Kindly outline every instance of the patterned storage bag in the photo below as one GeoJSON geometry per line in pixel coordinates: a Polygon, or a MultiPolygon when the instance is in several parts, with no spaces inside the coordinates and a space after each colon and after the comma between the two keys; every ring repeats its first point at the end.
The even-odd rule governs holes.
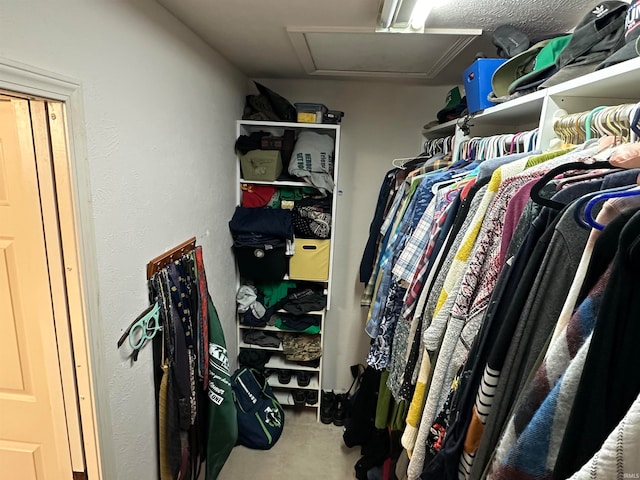
{"type": "Polygon", "coordinates": [[[321,239],[328,239],[331,235],[331,224],[332,220],[331,213],[331,197],[327,197],[318,199],[309,197],[295,202],[292,212],[292,221],[295,233],[302,238],[321,239]]]}
{"type": "Polygon", "coordinates": [[[281,436],[284,425],[284,412],[263,375],[256,369],[240,368],[231,376],[231,384],[237,412],[238,428],[238,444],[254,449],[266,450],[271,448],[281,436]]]}

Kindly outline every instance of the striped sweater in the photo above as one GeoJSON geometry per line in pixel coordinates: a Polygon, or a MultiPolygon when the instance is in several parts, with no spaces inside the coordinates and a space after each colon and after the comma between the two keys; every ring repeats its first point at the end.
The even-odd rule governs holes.
{"type": "Polygon", "coordinates": [[[495,455],[488,478],[492,480],[515,479],[543,479],[550,478],[563,434],[566,426],[588,348],[588,344],[611,271],[610,267],[592,289],[573,315],[564,331],[550,347],[541,365],[520,398],[502,436],[495,455]]]}

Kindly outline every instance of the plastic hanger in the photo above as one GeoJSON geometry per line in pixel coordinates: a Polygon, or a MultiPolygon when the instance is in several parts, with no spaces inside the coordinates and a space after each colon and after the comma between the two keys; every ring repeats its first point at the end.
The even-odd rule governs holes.
{"type": "Polygon", "coordinates": [[[584,205],[588,202],[595,197],[604,193],[611,193],[621,191],[626,191],[631,187],[627,185],[621,187],[617,187],[604,191],[598,191],[586,194],[579,198],[575,202],[575,207],[573,211],[574,219],[578,225],[589,230],[594,227],[586,221],[583,210],[584,205]]]}
{"type": "Polygon", "coordinates": [[[518,147],[520,138],[523,136],[523,132],[518,132],[512,138],[510,147],[509,152],[510,155],[515,153],[519,153],[519,151],[518,147]]]}
{"type": "Polygon", "coordinates": [[[476,177],[472,176],[468,178],[463,178],[453,185],[451,189],[446,193],[446,200],[451,203],[454,199],[453,194],[459,192],[470,182],[476,177]]]}
{"type": "Polygon", "coordinates": [[[631,115],[630,126],[631,130],[635,133],[636,136],[640,138],[640,104],[637,104],[633,110],[632,111],[631,115]]]}
{"type": "Polygon", "coordinates": [[[425,161],[431,158],[431,156],[412,156],[414,157],[397,158],[393,159],[391,163],[394,167],[402,169],[406,169],[406,167],[410,162],[415,160],[419,162],[420,161],[425,160],[425,161]],[[397,162],[402,162],[400,163],[397,162]]]}
{"type": "Polygon", "coordinates": [[[638,104],[623,104],[615,106],[600,106],[586,112],[564,115],[555,119],[553,126],[554,133],[565,143],[579,144],[592,139],[594,135],[603,136],[609,135],[618,136],[625,141],[630,141],[633,135],[637,135],[640,131],[638,124],[640,117],[636,118],[638,104]]]}
{"type": "Polygon", "coordinates": [[[584,211],[584,220],[592,227],[599,230],[603,230],[605,226],[597,222],[592,216],[592,210],[597,204],[603,201],[614,198],[619,198],[635,196],[640,196],[640,188],[635,187],[630,190],[623,191],[609,192],[602,193],[589,200],[584,211]]]}
{"type": "Polygon", "coordinates": [[[605,110],[601,110],[594,115],[593,122],[593,126],[601,137],[610,136],[615,136],[615,132],[607,128],[606,118],[609,113],[605,110]]]}
{"type": "Polygon", "coordinates": [[[623,129],[624,134],[623,137],[623,141],[630,142],[632,133],[631,126],[632,120],[631,113],[635,107],[634,105],[622,105],[617,113],[617,118],[623,129]]]}
{"type": "Polygon", "coordinates": [[[540,133],[538,129],[536,129],[530,136],[528,141],[529,141],[528,151],[532,151],[537,147],[539,140],[540,133]]]}
{"type": "MultiPolygon", "coordinates": [[[[563,144],[571,144],[571,139],[570,132],[567,126],[569,117],[569,115],[564,115],[560,116],[556,116],[554,120],[553,127],[554,132],[558,138],[562,141],[563,144]]],[[[562,113],[566,113],[563,110],[562,113]]]]}
{"type": "Polygon", "coordinates": [[[531,190],[530,194],[530,198],[537,204],[558,210],[562,209],[565,205],[554,200],[541,197],[540,194],[541,190],[552,180],[559,174],[574,170],[592,170],[608,168],[610,169],[615,168],[608,162],[601,161],[601,162],[586,163],[582,162],[571,162],[564,164],[552,169],[541,177],[531,190]]]}
{"type": "Polygon", "coordinates": [[[396,158],[392,159],[392,166],[396,167],[397,168],[404,169],[404,162],[416,157],[407,158],[409,157],[406,158],[396,158]]]}
{"type": "Polygon", "coordinates": [[[602,170],[584,173],[570,176],[560,179],[557,183],[556,187],[556,191],[559,191],[566,186],[574,183],[591,180],[602,178],[602,177],[614,172],[624,170],[619,168],[612,169],[602,170]]]}
{"type": "Polygon", "coordinates": [[[467,176],[469,172],[467,171],[463,171],[453,175],[452,177],[446,180],[440,181],[442,182],[437,182],[432,185],[431,190],[433,194],[437,194],[436,193],[440,187],[451,184],[455,183],[458,180],[462,178],[467,176]]]}
{"type": "Polygon", "coordinates": [[[128,337],[130,347],[132,348],[132,358],[136,362],[139,351],[143,347],[147,340],[153,339],[158,332],[162,330],[159,318],[159,305],[157,301],[153,304],[146,308],[129,326],[117,342],[117,346],[119,349],[128,337]],[[135,332],[139,329],[139,333],[135,332]]]}
{"type": "Polygon", "coordinates": [[[604,110],[607,107],[602,106],[598,107],[597,107],[587,114],[585,121],[585,136],[586,134],[585,140],[587,141],[591,139],[592,133],[592,120],[595,114],[600,111],[604,110]]]}

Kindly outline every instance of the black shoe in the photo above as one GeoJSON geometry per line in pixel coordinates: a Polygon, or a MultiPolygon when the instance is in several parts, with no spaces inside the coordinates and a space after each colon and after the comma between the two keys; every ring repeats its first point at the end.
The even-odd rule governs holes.
{"type": "Polygon", "coordinates": [[[335,407],[333,413],[333,424],[337,426],[344,426],[345,421],[347,412],[347,408],[348,394],[335,394],[335,407]]]}
{"type": "Polygon", "coordinates": [[[310,383],[312,377],[312,373],[310,372],[304,371],[301,371],[297,372],[297,383],[299,387],[307,387],[310,383]]]}
{"type": "Polygon", "coordinates": [[[294,404],[294,406],[298,407],[302,407],[306,405],[306,392],[303,390],[294,390],[292,393],[293,400],[294,404]]]}
{"type": "Polygon", "coordinates": [[[301,366],[313,368],[318,368],[320,363],[320,359],[314,359],[316,360],[302,361],[297,361],[296,364],[301,366]]]}
{"type": "Polygon", "coordinates": [[[318,391],[314,390],[310,390],[306,391],[306,404],[309,405],[316,405],[318,401],[318,391]]]}
{"type": "Polygon", "coordinates": [[[323,424],[329,424],[333,422],[334,410],[335,406],[335,395],[332,390],[332,392],[328,392],[322,391],[320,413],[320,419],[323,424]]]}
{"type": "Polygon", "coordinates": [[[277,374],[278,382],[281,384],[285,384],[285,385],[289,383],[291,379],[291,372],[287,370],[278,370],[278,376],[277,374]]]}

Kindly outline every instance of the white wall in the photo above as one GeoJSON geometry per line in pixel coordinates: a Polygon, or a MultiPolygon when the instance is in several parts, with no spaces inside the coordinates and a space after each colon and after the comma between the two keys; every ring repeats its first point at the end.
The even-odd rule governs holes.
{"type": "Polygon", "coordinates": [[[329,109],[345,111],[341,132],[339,187],[343,193],[338,199],[338,205],[331,309],[327,317],[326,326],[323,387],[327,389],[346,390],[351,382],[349,365],[365,362],[369,339],[363,331],[367,310],[359,306],[363,286],[359,282],[359,267],[383,176],[391,167],[392,159],[419,154],[422,126],[435,119],[437,111],[443,107],[449,87],[431,87],[393,83],[315,80],[259,80],[292,102],[305,102],[324,103],[329,109]]]}
{"type": "Polygon", "coordinates": [[[137,363],[130,365],[125,352],[115,350],[122,330],[148,305],[145,270],[148,260],[194,235],[203,246],[210,290],[226,330],[229,350],[235,352],[233,283],[228,278],[233,267],[227,223],[234,209],[235,188],[231,180],[235,174],[235,120],[241,115],[248,80],[154,1],[43,1],[15,0],[2,2],[0,9],[0,56],[80,80],[83,86],[86,125],[98,263],[101,318],[89,318],[103,343],[102,359],[107,376],[97,380],[106,384],[110,401],[101,403],[111,410],[112,432],[105,432],[116,453],[107,466],[105,480],[156,479],[154,408],[151,347],[144,348],[137,363]]]}

